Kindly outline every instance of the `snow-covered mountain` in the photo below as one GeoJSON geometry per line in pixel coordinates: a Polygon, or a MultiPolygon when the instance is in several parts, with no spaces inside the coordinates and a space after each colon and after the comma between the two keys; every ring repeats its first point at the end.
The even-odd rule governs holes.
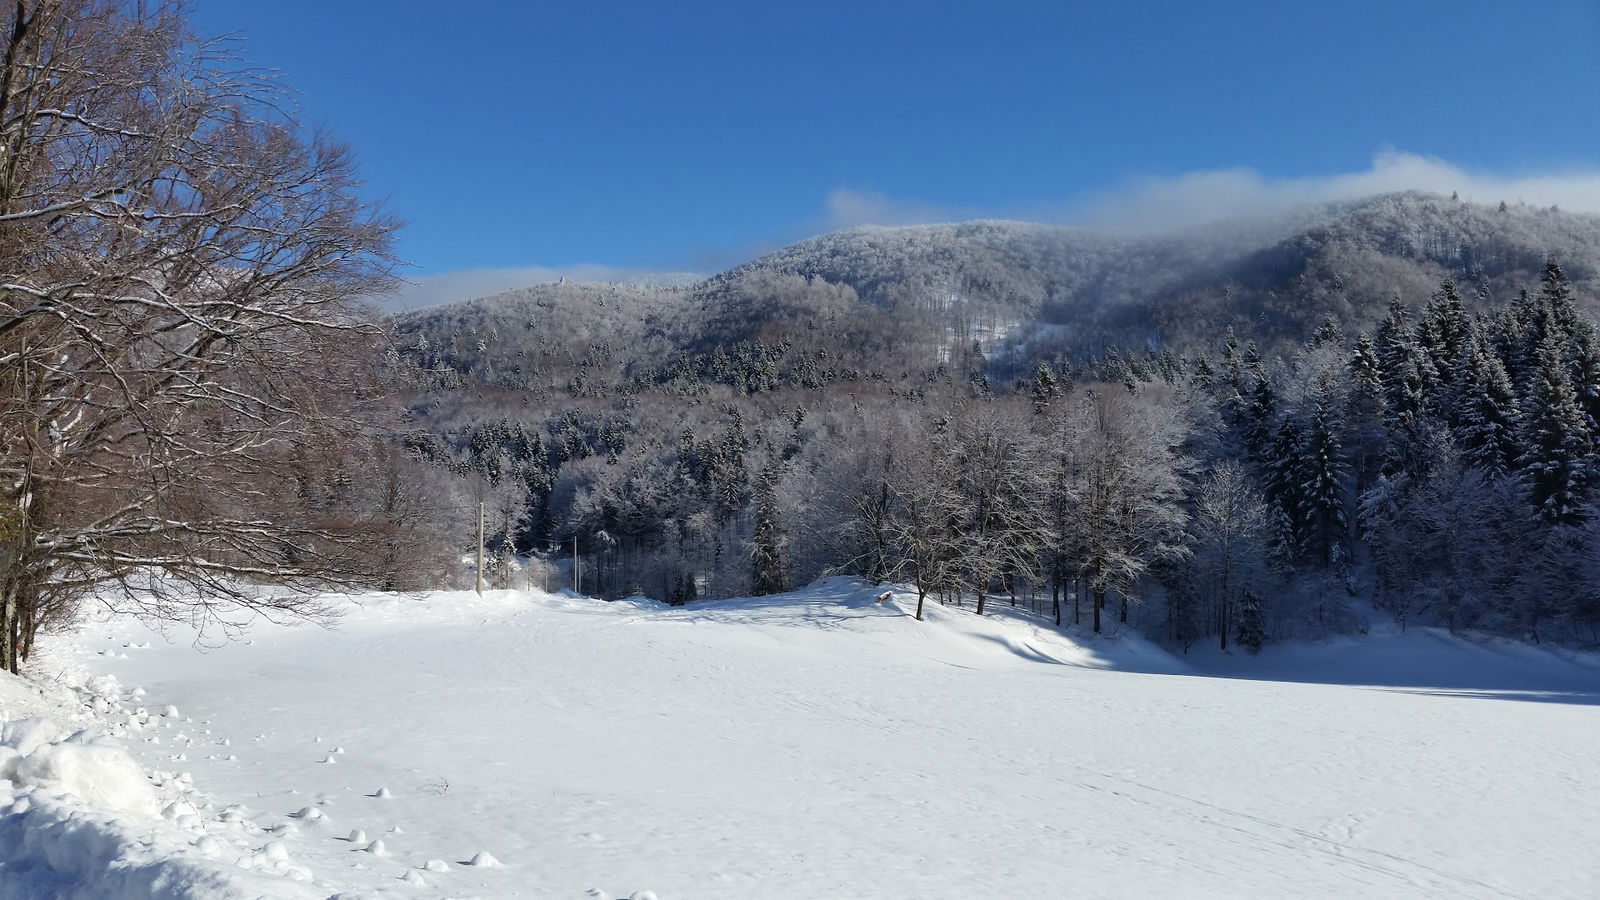
{"type": "MultiPolygon", "coordinates": [[[[1209,350],[1228,326],[1268,347],[1305,339],[1327,315],[1349,331],[1373,328],[1394,296],[1419,304],[1448,276],[1480,308],[1507,301],[1535,281],[1548,255],[1559,257],[1581,298],[1600,297],[1600,217],[1521,205],[1485,206],[1422,193],[1402,193],[1312,207],[1270,219],[1219,223],[1169,234],[1118,236],[1053,225],[999,221],[896,227],[863,227],[821,235],[744,263],[692,287],[543,285],[458,305],[409,313],[396,319],[401,336],[426,335],[436,347],[462,332],[506,334],[509,319],[535,344],[552,334],[610,343],[638,366],[659,359],[664,352],[754,340],[802,340],[823,319],[845,320],[833,340],[851,347],[870,344],[869,334],[889,329],[930,355],[953,342],[1016,346],[1002,375],[1030,372],[1035,358],[1090,356],[1109,345],[1209,350]]],[[[524,340],[488,342],[497,372],[510,371],[524,340]]],[[[475,342],[458,350],[459,365],[476,365],[475,342]]]]}

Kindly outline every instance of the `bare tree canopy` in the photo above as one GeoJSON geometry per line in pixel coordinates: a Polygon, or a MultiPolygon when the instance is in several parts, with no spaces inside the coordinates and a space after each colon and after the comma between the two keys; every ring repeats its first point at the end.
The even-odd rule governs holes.
{"type": "Polygon", "coordinates": [[[295,477],[360,433],[351,416],[364,402],[352,349],[368,344],[354,299],[389,282],[395,221],[357,197],[353,161],[347,148],[298,127],[273,76],[242,66],[223,44],[196,39],[179,4],[75,0],[19,0],[0,19],[0,520],[0,664],[14,671],[38,629],[67,614],[84,591],[109,582],[129,586],[153,572],[167,575],[144,609],[161,615],[219,600],[293,607],[307,602],[295,595],[262,601],[243,585],[359,580],[371,572],[354,517],[295,477]]]}

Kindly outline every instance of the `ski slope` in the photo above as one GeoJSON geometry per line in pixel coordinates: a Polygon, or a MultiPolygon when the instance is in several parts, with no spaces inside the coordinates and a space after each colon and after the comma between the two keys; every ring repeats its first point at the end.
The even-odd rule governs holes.
{"type": "MultiPolygon", "coordinates": [[[[56,644],[48,663],[85,698],[111,710],[93,722],[127,721],[121,743],[170,795],[176,782],[194,813],[143,826],[111,816],[112,826],[160,830],[145,850],[228,871],[228,879],[177,878],[171,896],[645,898],[1315,897],[1586,898],[1600,896],[1600,672],[1594,657],[1507,644],[1476,645],[1428,629],[1239,657],[1199,650],[1179,658],[1134,636],[1073,638],[1002,607],[989,619],[930,603],[927,622],[913,621],[906,596],[879,606],[873,589],[838,578],[792,594],[671,609],[652,603],[507,592],[348,597],[335,627],[255,623],[230,642],[177,629],[159,635],[125,619],[102,622],[56,644]]],[[[20,697],[0,693],[0,719],[36,712],[20,697]]],[[[0,861],[0,898],[25,870],[0,861]]],[[[0,850],[6,846],[5,794],[0,791],[0,850]]],[[[78,860],[82,885],[98,877],[78,860]]]]}

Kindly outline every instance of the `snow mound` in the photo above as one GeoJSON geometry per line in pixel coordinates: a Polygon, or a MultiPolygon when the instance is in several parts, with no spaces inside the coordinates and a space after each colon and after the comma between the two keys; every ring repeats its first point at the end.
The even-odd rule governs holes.
{"type": "Polygon", "coordinates": [[[54,721],[41,717],[29,717],[7,722],[0,729],[0,745],[12,749],[17,755],[27,756],[40,747],[60,740],[67,735],[54,721]]]}
{"type": "Polygon", "coordinates": [[[91,736],[86,732],[78,732],[65,741],[47,744],[4,764],[18,786],[60,790],[90,805],[137,820],[154,819],[161,809],[154,792],[137,763],[118,745],[105,738],[91,736]]]}
{"type": "MultiPolygon", "coordinates": [[[[266,857],[277,866],[251,869],[225,868],[222,860],[240,857],[245,848],[238,842],[203,834],[208,826],[181,811],[194,805],[181,797],[194,790],[186,775],[147,774],[118,743],[98,732],[82,728],[69,735],[50,718],[26,717],[0,723],[0,900],[149,897],[170,900],[240,900],[253,897],[320,898],[328,891],[311,891],[288,863],[280,842],[268,843],[266,857]]],[[[79,693],[91,710],[93,697],[116,691],[114,680],[79,693]]],[[[229,827],[219,819],[209,827],[229,827]]]]}

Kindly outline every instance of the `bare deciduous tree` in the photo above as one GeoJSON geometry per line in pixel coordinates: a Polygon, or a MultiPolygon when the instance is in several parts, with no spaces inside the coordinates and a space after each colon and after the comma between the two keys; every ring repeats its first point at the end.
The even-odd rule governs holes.
{"type": "Polygon", "coordinates": [[[0,18],[0,488],[0,664],[14,672],[36,633],[90,591],[135,603],[144,614],[176,617],[230,602],[304,612],[313,608],[307,593],[261,590],[259,585],[348,582],[374,576],[374,557],[352,506],[292,476],[315,469],[360,431],[357,415],[372,399],[360,380],[359,350],[370,344],[352,299],[383,286],[390,277],[393,221],[358,198],[352,159],[346,148],[296,126],[272,77],[237,65],[224,46],[195,39],[178,4],[77,0],[20,0],[0,18]]]}
{"type": "Polygon", "coordinates": [[[1239,594],[1250,585],[1250,577],[1260,566],[1266,552],[1265,539],[1270,519],[1267,506],[1238,465],[1225,462],[1216,466],[1203,483],[1195,507],[1194,526],[1198,544],[1215,585],[1215,623],[1220,635],[1220,648],[1226,650],[1239,594]]]}
{"type": "Polygon", "coordinates": [[[1176,450],[1187,430],[1168,398],[1133,395],[1118,389],[1088,390],[1070,414],[1069,430],[1081,444],[1073,495],[1077,511],[1077,536],[1072,542],[1076,570],[1092,590],[1094,631],[1101,631],[1106,592],[1115,590],[1122,598],[1121,620],[1126,621],[1133,590],[1155,562],[1183,557],[1189,552],[1181,534],[1187,518],[1181,503],[1183,495],[1182,469],[1188,462],[1176,450]]]}

